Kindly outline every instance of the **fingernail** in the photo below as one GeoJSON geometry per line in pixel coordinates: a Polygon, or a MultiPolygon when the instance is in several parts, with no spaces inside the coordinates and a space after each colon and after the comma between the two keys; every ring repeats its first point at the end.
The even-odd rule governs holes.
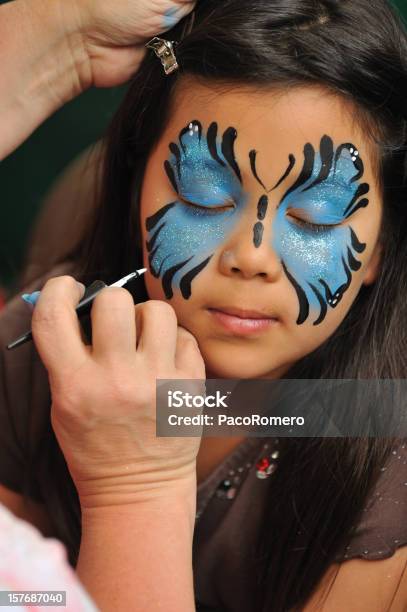
{"type": "Polygon", "coordinates": [[[32,306],[35,306],[37,302],[41,292],[37,291],[30,294],[23,294],[21,297],[25,302],[32,306]]]}
{"type": "Polygon", "coordinates": [[[166,29],[170,29],[172,27],[181,19],[178,18],[176,14],[179,9],[179,7],[172,7],[166,11],[163,17],[163,20],[162,27],[166,29]]]}

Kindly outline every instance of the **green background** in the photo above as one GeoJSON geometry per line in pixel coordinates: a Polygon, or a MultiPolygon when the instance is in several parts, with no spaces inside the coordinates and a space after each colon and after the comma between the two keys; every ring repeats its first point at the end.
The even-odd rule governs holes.
{"type": "MultiPolygon", "coordinates": [[[[1,201],[0,206],[0,286],[11,288],[23,262],[24,251],[30,228],[38,213],[44,196],[56,177],[68,163],[84,149],[102,136],[114,111],[119,104],[125,88],[117,88],[110,90],[89,90],[77,99],[68,104],[46,122],[15,152],[0,164],[1,201]]],[[[407,18],[407,0],[396,0],[397,5],[407,18]]],[[[5,0],[0,0],[1,5],[5,0]]]]}

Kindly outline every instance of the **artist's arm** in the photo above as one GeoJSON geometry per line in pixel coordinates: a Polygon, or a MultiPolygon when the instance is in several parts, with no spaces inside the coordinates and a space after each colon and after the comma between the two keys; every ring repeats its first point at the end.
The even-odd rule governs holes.
{"type": "Polygon", "coordinates": [[[134,2],[123,0],[14,0],[0,6],[1,69],[0,74],[0,161],[23,142],[39,124],[65,103],[91,86],[106,87],[118,85],[128,80],[137,69],[146,51],[144,44],[148,39],[169,29],[192,10],[195,4],[194,0],[138,0],[134,2]]]}
{"type": "Polygon", "coordinates": [[[51,422],[78,492],[82,515],[82,537],[77,571],[83,583],[103,611],[122,609],[177,612],[192,612],[194,607],[192,551],[196,498],[196,458],[201,438],[156,437],[155,392],[157,379],[193,379],[191,392],[203,392],[202,382],[205,378],[205,366],[195,339],[188,331],[178,326],[175,312],[168,303],[151,300],[134,306],[132,296],[123,289],[106,288],[97,296],[92,309],[92,348],[83,345],[77,316],[74,309],[83,292],[71,277],[61,277],[47,281],[33,313],[33,332],[37,348],[48,371],[52,396],[51,422]]]}
{"type": "Polygon", "coordinates": [[[184,489],[180,487],[171,491],[162,491],[162,496],[156,500],[141,501],[98,509],[82,509],[82,526],[83,532],[77,570],[80,579],[101,609],[105,611],[128,610],[151,612],[162,610],[170,612],[191,612],[195,611],[194,600],[192,562],[192,544],[195,516],[195,506],[196,488],[192,484],[184,489]]]}

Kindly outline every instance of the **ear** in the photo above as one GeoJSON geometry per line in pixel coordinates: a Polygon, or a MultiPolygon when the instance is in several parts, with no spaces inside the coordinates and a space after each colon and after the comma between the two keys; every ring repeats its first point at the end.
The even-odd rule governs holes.
{"type": "Polygon", "coordinates": [[[363,280],[363,284],[367,286],[374,283],[379,273],[382,256],[382,250],[383,252],[382,244],[378,241],[372,255],[369,263],[365,271],[364,279],[363,280]]]}

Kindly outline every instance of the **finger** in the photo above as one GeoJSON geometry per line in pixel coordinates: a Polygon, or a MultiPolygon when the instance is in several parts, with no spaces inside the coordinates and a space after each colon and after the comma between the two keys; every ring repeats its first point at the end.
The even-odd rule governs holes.
{"type": "Polygon", "coordinates": [[[175,363],[175,355],[177,336],[177,318],[174,310],[170,304],[160,300],[150,300],[136,305],[136,317],[138,341],[138,351],[146,355],[152,362],[164,365],[167,367],[174,367],[175,363]]]}
{"type": "Polygon", "coordinates": [[[100,292],[94,300],[91,312],[93,354],[96,356],[105,356],[121,354],[127,356],[135,354],[136,348],[136,332],[135,315],[133,299],[130,293],[125,288],[107,287],[100,292]]]}
{"type": "Polygon", "coordinates": [[[87,355],[81,339],[81,333],[79,321],[75,308],[84,294],[85,287],[70,276],[64,276],[51,279],[47,282],[42,290],[35,307],[32,319],[32,331],[35,345],[46,368],[51,375],[57,376],[60,371],[77,366],[87,355]]]}
{"type": "Polygon", "coordinates": [[[175,361],[176,368],[181,371],[186,373],[190,372],[190,378],[194,378],[196,376],[204,376],[203,359],[199,349],[199,346],[193,334],[181,326],[178,325],[175,361]]]}

